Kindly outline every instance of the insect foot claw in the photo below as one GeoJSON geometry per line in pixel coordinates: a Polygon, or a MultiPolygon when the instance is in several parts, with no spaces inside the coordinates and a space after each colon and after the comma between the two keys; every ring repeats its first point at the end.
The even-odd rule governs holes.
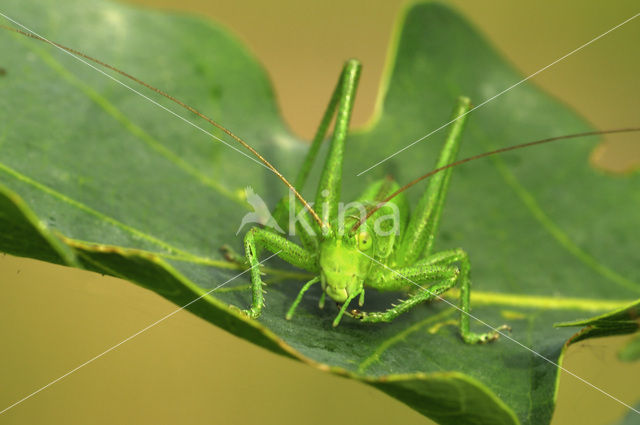
{"type": "Polygon", "coordinates": [[[361,317],[358,317],[361,321],[367,323],[390,322],[391,320],[386,317],[383,313],[377,312],[372,313],[360,312],[361,317]]]}
{"type": "Polygon", "coordinates": [[[485,343],[492,342],[498,339],[500,335],[499,333],[495,332],[491,332],[481,336],[479,343],[485,343]]]}
{"type": "Polygon", "coordinates": [[[234,311],[241,314],[242,315],[249,318],[254,319],[258,318],[260,316],[260,312],[257,312],[252,309],[242,309],[234,305],[230,305],[229,308],[234,311]]]}
{"type": "Polygon", "coordinates": [[[356,309],[352,309],[351,311],[346,311],[345,314],[355,319],[362,319],[366,314],[366,313],[356,309]]]}
{"type": "Polygon", "coordinates": [[[503,332],[501,331],[511,331],[511,327],[507,325],[502,325],[494,330],[494,331],[483,334],[473,334],[475,333],[463,334],[462,336],[465,342],[471,344],[482,344],[492,342],[497,340],[503,332]]]}

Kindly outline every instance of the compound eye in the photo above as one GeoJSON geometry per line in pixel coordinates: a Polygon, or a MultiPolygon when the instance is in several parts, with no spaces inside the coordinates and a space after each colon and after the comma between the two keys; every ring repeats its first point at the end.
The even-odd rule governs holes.
{"type": "Polygon", "coordinates": [[[370,249],[372,245],[372,239],[368,232],[364,231],[362,232],[361,232],[356,236],[358,248],[363,251],[370,249]]]}

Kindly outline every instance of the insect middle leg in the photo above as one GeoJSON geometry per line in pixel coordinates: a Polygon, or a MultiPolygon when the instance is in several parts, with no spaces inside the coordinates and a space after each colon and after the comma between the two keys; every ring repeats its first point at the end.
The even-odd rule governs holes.
{"type": "Polygon", "coordinates": [[[495,330],[487,333],[479,334],[470,331],[469,313],[470,309],[470,263],[467,253],[460,249],[438,252],[414,265],[390,272],[387,279],[378,286],[382,288],[398,288],[409,285],[416,285],[419,290],[399,304],[383,312],[366,313],[362,312],[357,315],[363,322],[389,322],[421,303],[436,298],[440,298],[440,295],[460,283],[460,302],[459,306],[460,314],[460,333],[464,341],[468,343],[481,343],[495,340],[500,334],[495,330]],[[422,284],[438,281],[425,289],[422,284]],[[456,262],[461,267],[455,267],[456,262]]]}

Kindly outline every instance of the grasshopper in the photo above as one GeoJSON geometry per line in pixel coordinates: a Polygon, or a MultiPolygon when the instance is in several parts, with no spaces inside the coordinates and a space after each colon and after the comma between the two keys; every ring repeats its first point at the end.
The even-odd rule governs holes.
{"type": "MultiPolygon", "coordinates": [[[[277,255],[290,264],[313,273],[314,277],[303,285],[286,315],[286,319],[291,319],[305,292],[319,282],[323,290],[318,307],[323,308],[327,295],[339,305],[339,311],[333,322],[335,328],[345,313],[365,323],[389,322],[421,303],[434,299],[459,284],[460,335],[467,344],[482,343],[496,340],[506,325],[487,333],[475,333],[470,330],[470,262],[468,254],[461,248],[437,252],[433,249],[452,172],[452,167],[478,158],[556,140],[602,133],[595,132],[557,137],[513,146],[456,161],[462,133],[470,107],[470,99],[463,97],[459,98],[452,114],[453,123],[433,170],[401,188],[393,179],[389,178],[375,182],[365,189],[356,202],[369,208],[360,210],[361,216],[354,215],[354,208],[339,211],[343,155],[361,67],[357,60],[348,60],[344,66],[337,85],[295,182],[297,189],[303,188],[334,114],[336,119],[328,153],[317,189],[315,205],[323,205],[321,217],[306,203],[314,222],[303,219],[294,223],[302,245],[297,244],[270,229],[255,227],[248,231],[244,239],[246,265],[251,267],[251,307],[241,311],[251,318],[259,317],[264,306],[263,284],[259,267],[259,253],[264,249],[277,255]],[[371,312],[348,310],[351,302],[358,297],[358,306],[363,307],[365,292],[368,288],[379,291],[400,291],[409,293],[408,297],[385,311],[371,312]],[[403,193],[406,189],[433,175],[413,212],[409,208],[403,193]],[[396,219],[396,232],[389,232],[382,223],[390,219],[396,219]]],[[[294,199],[290,197],[282,200],[275,210],[274,217],[281,227],[287,228],[286,213],[294,199]]],[[[607,132],[634,131],[638,129],[620,129],[607,132]]]]}
{"type": "MultiPolygon", "coordinates": [[[[302,247],[271,230],[255,227],[248,231],[244,239],[245,255],[251,269],[252,291],[252,304],[244,313],[251,318],[259,317],[264,305],[263,286],[258,265],[258,256],[262,248],[271,251],[289,263],[317,275],[303,286],[287,314],[288,320],[292,317],[305,292],[314,284],[320,283],[323,291],[319,306],[323,305],[327,295],[341,307],[332,325],[337,326],[353,300],[359,298],[358,305],[364,305],[365,287],[380,291],[411,291],[407,299],[383,312],[367,312],[352,310],[350,315],[363,322],[388,322],[424,302],[432,299],[460,284],[460,334],[466,343],[475,343],[495,340],[499,334],[494,331],[482,334],[471,332],[468,313],[470,309],[470,259],[463,249],[434,252],[433,248],[452,171],[448,169],[431,179],[414,212],[410,216],[407,202],[402,191],[386,201],[380,208],[364,217],[354,216],[351,210],[339,215],[343,153],[361,67],[358,61],[350,60],[345,65],[315,137],[296,179],[296,187],[301,188],[305,183],[331,120],[336,114],[336,121],[317,191],[315,205],[324,205],[322,217],[314,222],[300,220],[296,225],[302,247]],[[397,213],[397,232],[380,232],[380,220],[384,221],[394,206],[397,213]],[[427,290],[412,291],[415,287],[410,282],[421,285],[429,284],[427,290]]],[[[437,168],[455,161],[470,102],[468,98],[460,98],[453,114],[453,118],[461,116],[453,125],[436,163],[437,168]]],[[[401,187],[392,179],[383,179],[366,188],[358,200],[362,204],[375,206],[401,187]]],[[[288,202],[284,199],[273,214],[281,227],[286,227],[283,211],[287,210],[288,202]]]]}
{"type": "Polygon", "coordinates": [[[453,167],[482,157],[553,141],[600,134],[638,131],[640,127],[572,134],[512,146],[456,161],[463,130],[471,104],[467,97],[459,98],[452,114],[452,125],[433,170],[402,187],[391,178],[382,179],[366,188],[353,207],[340,209],[343,155],[361,67],[357,60],[349,60],[345,64],[320,124],[294,183],[290,183],[276,168],[246,142],[226,128],[172,96],[108,64],[72,49],[30,33],[2,25],[6,29],[51,44],[74,55],[94,62],[154,91],[207,121],[224,132],[248,150],[281,179],[293,196],[282,198],[274,213],[275,222],[283,228],[287,228],[287,213],[294,212],[299,219],[294,223],[301,245],[289,240],[272,229],[252,227],[244,237],[245,258],[224,247],[228,258],[250,268],[252,301],[248,309],[237,309],[251,319],[259,318],[264,307],[264,284],[261,278],[259,256],[262,250],[270,251],[292,265],[310,272],[315,276],[303,285],[285,317],[291,320],[306,291],[319,282],[323,290],[318,306],[324,306],[327,295],[338,304],[339,310],[332,325],[337,327],[345,314],[364,323],[390,322],[417,305],[435,299],[459,284],[460,336],[465,343],[474,344],[496,340],[506,325],[486,333],[475,333],[470,330],[470,258],[462,248],[435,252],[434,247],[453,167]],[[334,116],[335,122],[328,153],[317,189],[315,205],[322,205],[321,215],[298,192],[305,184],[334,116]],[[408,293],[408,297],[385,311],[369,312],[348,308],[357,297],[360,308],[364,305],[365,288],[381,291],[402,291],[408,293]],[[432,176],[417,205],[411,213],[403,192],[417,183],[432,176]],[[389,232],[389,218],[393,224],[389,232]]]}

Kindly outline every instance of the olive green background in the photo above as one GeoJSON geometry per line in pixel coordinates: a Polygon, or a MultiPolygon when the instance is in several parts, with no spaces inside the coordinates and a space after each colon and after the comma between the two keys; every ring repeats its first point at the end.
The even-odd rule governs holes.
{"type": "MultiPolygon", "coordinates": [[[[362,384],[335,377],[270,353],[227,334],[186,312],[181,312],[0,416],[0,424],[214,423],[219,424],[338,424],[385,423],[424,424],[429,421],[396,401],[362,384]]],[[[191,11],[217,20],[237,34],[263,63],[273,79],[285,119],[296,133],[309,139],[331,92],[344,59],[357,57],[365,64],[353,123],[364,125],[372,114],[395,18],[405,2],[390,0],[375,6],[367,1],[316,2],[276,1],[135,0],[155,7],[191,11]]],[[[7,256],[0,256],[0,410],[176,309],[158,295],[118,279],[7,256]]],[[[577,2],[451,1],[492,40],[525,76],[532,73],[638,12],[636,1],[618,1],[605,8],[599,0],[577,2]]],[[[636,43],[640,40],[640,17],[534,78],[535,82],[581,112],[599,129],[640,125],[640,90],[636,81],[640,66],[636,43]]],[[[592,340],[572,347],[565,357],[566,368],[626,402],[634,403],[639,399],[640,363],[626,364],[616,361],[615,352],[628,337],[592,340]]],[[[568,375],[563,373],[554,424],[606,424],[625,413],[626,408],[568,375]]],[[[639,135],[611,137],[594,151],[594,162],[609,169],[624,170],[640,163],[639,135]]]]}

